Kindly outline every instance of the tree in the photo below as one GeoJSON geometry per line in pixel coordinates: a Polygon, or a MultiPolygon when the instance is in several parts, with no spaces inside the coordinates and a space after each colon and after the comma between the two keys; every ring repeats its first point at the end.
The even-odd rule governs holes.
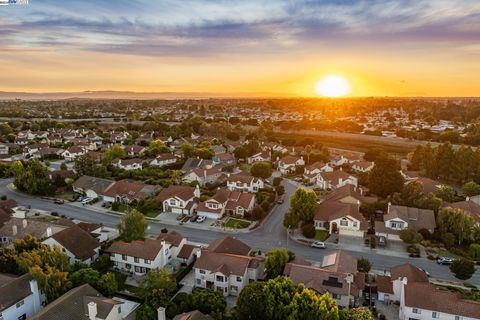
{"type": "Polygon", "coordinates": [[[475,265],[473,261],[466,259],[463,258],[458,260],[454,260],[450,267],[451,272],[454,273],[455,277],[461,280],[466,280],[470,278],[475,272],[475,265]]]}
{"type": "Polygon", "coordinates": [[[93,287],[97,287],[99,279],[100,279],[100,274],[97,270],[90,268],[84,268],[70,274],[69,279],[74,287],[76,287],[84,284],[88,284],[92,286],[93,287]]]}
{"type": "Polygon", "coordinates": [[[47,266],[45,270],[38,266],[33,266],[29,271],[32,276],[39,284],[39,286],[46,296],[48,301],[50,302],[56,299],[62,295],[70,289],[71,285],[68,279],[68,272],[64,272],[57,269],[53,267],[47,266]]]}
{"type": "Polygon", "coordinates": [[[252,215],[253,219],[258,220],[260,220],[263,216],[265,214],[265,210],[260,205],[256,205],[253,210],[252,213],[252,215]]]}
{"type": "Polygon", "coordinates": [[[238,146],[240,147],[235,148],[233,152],[236,158],[239,159],[244,159],[249,156],[248,150],[242,146],[238,146]]]}
{"type": "Polygon", "coordinates": [[[272,167],[270,163],[266,162],[257,162],[252,165],[252,166],[250,170],[253,176],[265,179],[269,178],[272,174],[272,167]]]}
{"type": "Polygon", "coordinates": [[[101,254],[92,264],[92,268],[103,274],[104,273],[108,272],[112,266],[112,262],[110,258],[110,255],[105,253],[106,254],[101,254]]]}
{"type": "Polygon", "coordinates": [[[284,217],[283,224],[286,229],[295,229],[298,227],[299,219],[298,215],[294,214],[290,211],[286,213],[284,217]]]}
{"type": "Polygon", "coordinates": [[[135,314],[135,319],[138,320],[149,320],[156,319],[157,317],[157,311],[150,305],[146,303],[145,303],[136,309],[135,314]]]}
{"type": "Polygon", "coordinates": [[[16,162],[12,165],[11,170],[14,176],[14,185],[21,191],[29,194],[36,195],[52,195],[55,190],[54,186],[48,175],[47,169],[37,160],[33,160],[23,164],[20,162],[16,162]]]}
{"type": "Polygon", "coordinates": [[[192,144],[188,143],[185,143],[181,145],[181,150],[183,151],[184,157],[188,158],[194,156],[195,152],[195,149],[192,144]]]}
{"type": "Polygon", "coordinates": [[[154,269],[147,273],[144,279],[140,282],[138,291],[139,297],[148,303],[156,309],[161,306],[166,306],[168,302],[172,297],[177,287],[176,281],[173,277],[170,272],[165,269],[154,269]]]}
{"type": "Polygon", "coordinates": [[[315,226],[311,223],[307,223],[303,225],[301,229],[302,231],[303,236],[307,237],[305,238],[310,238],[310,239],[315,237],[316,231],[315,226]]]}
{"type": "Polygon", "coordinates": [[[74,161],[74,166],[75,170],[79,176],[88,175],[86,176],[103,177],[107,177],[108,175],[107,168],[97,162],[97,160],[87,153],[83,155],[76,157],[74,161]]]}
{"type": "Polygon", "coordinates": [[[411,244],[415,244],[423,240],[423,239],[420,233],[419,233],[412,228],[407,228],[400,231],[400,239],[406,243],[411,244]]]}
{"type": "Polygon", "coordinates": [[[306,145],[304,151],[307,156],[307,164],[310,164],[310,156],[312,152],[312,147],[310,145],[306,145]]]}
{"type": "Polygon", "coordinates": [[[118,289],[118,283],[116,279],[115,274],[111,272],[107,272],[100,277],[98,283],[98,287],[101,292],[106,296],[110,297],[113,296],[118,289]]]}
{"type": "Polygon", "coordinates": [[[474,222],[473,217],[468,213],[458,208],[453,208],[447,207],[440,210],[437,215],[437,225],[439,229],[443,234],[449,232],[454,235],[456,239],[458,244],[468,241],[472,238],[472,233],[474,222]]]}
{"type": "Polygon", "coordinates": [[[265,303],[266,301],[266,297],[263,291],[264,286],[264,282],[255,281],[245,286],[241,291],[238,298],[236,307],[239,320],[246,320],[267,319],[266,313],[265,311],[266,307],[265,303]]]}
{"type": "Polygon", "coordinates": [[[191,305],[192,309],[196,309],[200,311],[205,314],[216,313],[223,313],[225,310],[227,305],[226,300],[222,293],[215,291],[206,289],[204,290],[200,289],[193,292],[191,299],[191,305]]]}
{"type": "Polygon", "coordinates": [[[466,183],[462,186],[462,189],[465,195],[470,197],[478,195],[480,195],[480,185],[474,182],[475,181],[471,181],[466,183]]]}
{"type": "Polygon", "coordinates": [[[283,248],[273,248],[266,254],[265,267],[265,271],[268,278],[272,279],[283,274],[284,269],[289,260],[289,255],[287,250],[283,248]]]}
{"type": "Polygon", "coordinates": [[[457,197],[455,190],[451,187],[450,186],[442,185],[438,191],[437,191],[436,195],[443,200],[447,202],[455,202],[455,201],[457,197]]]}
{"type": "Polygon", "coordinates": [[[344,309],[342,310],[344,315],[339,318],[342,320],[374,320],[374,317],[371,311],[366,307],[361,307],[359,308],[352,308],[348,310],[344,309]]]}
{"type": "Polygon", "coordinates": [[[279,185],[275,187],[275,190],[278,196],[282,196],[285,192],[285,190],[284,186],[280,185],[279,185]]]}
{"type": "Polygon", "coordinates": [[[472,259],[477,261],[480,260],[480,244],[478,243],[471,243],[469,247],[469,254],[472,259]]]}
{"type": "Polygon", "coordinates": [[[147,152],[149,156],[155,156],[161,153],[168,153],[172,151],[160,140],[154,140],[149,143],[149,144],[147,152]]]}
{"type": "Polygon", "coordinates": [[[371,269],[372,264],[371,263],[368,259],[361,257],[363,258],[358,259],[357,262],[357,269],[359,272],[368,273],[371,269]]]}
{"type": "Polygon", "coordinates": [[[304,222],[308,222],[312,221],[315,211],[317,207],[317,197],[316,193],[312,190],[307,189],[303,188],[297,188],[293,195],[291,196],[290,201],[290,212],[295,215],[297,215],[300,221],[304,222]]]}
{"type": "Polygon", "coordinates": [[[60,169],[63,170],[67,170],[68,168],[65,162],[62,162],[60,166],[60,169]]]}
{"type": "Polygon", "coordinates": [[[394,193],[402,190],[404,184],[404,180],[399,170],[399,166],[396,160],[384,156],[377,158],[375,165],[368,175],[368,185],[370,192],[384,198],[394,193]]]}
{"type": "Polygon", "coordinates": [[[105,151],[105,158],[109,161],[113,160],[114,159],[122,159],[126,157],[126,153],[119,144],[114,144],[111,148],[105,151]]]}
{"type": "Polygon", "coordinates": [[[118,226],[120,237],[123,241],[130,242],[135,240],[139,240],[144,239],[146,230],[147,230],[148,224],[143,214],[135,209],[132,209],[122,216],[121,222],[118,226]]]}

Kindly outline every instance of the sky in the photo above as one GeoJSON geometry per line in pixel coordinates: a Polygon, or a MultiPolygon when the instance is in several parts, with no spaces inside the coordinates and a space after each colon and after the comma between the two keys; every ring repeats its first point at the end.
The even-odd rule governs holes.
{"type": "Polygon", "coordinates": [[[315,84],[326,76],[333,74],[343,76],[352,86],[351,96],[480,96],[480,0],[389,1],[257,0],[153,0],[102,0],[30,0],[28,5],[0,6],[0,91],[59,92],[94,90],[109,90],[151,92],[204,92],[228,94],[235,96],[249,95],[270,96],[315,96],[315,84]]]}

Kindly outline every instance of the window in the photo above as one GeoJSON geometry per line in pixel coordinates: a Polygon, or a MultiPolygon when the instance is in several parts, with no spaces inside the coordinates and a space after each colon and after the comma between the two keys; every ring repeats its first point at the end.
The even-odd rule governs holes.
{"type": "Polygon", "coordinates": [[[231,286],[230,289],[232,292],[238,292],[238,286],[231,286]]]}
{"type": "Polygon", "coordinates": [[[417,309],[418,308],[413,308],[412,312],[415,314],[421,314],[421,310],[417,309]]]}
{"type": "Polygon", "coordinates": [[[353,223],[353,227],[357,227],[358,225],[358,223],[354,221],[353,223]]]}
{"type": "Polygon", "coordinates": [[[241,282],[242,281],[242,277],[238,276],[237,275],[236,280],[237,282],[241,282]]]}
{"type": "Polygon", "coordinates": [[[22,300],[17,303],[16,304],[16,308],[19,308],[24,305],[24,300],[22,300]]]}
{"type": "Polygon", "coordinates": [[[134,256],[134,261],[135,263],[139,263],[139,258],[135,257],[134,256]]]}
{"type": "Polygon", "coordinates": [[[201,283],[201,279],[196,279],[196,281],[197,285],[201,285],[202,281],[201,283]]]}
{"type": "Polygon", "coordinates": [[[337,300],[341,298],[341,295],[334,293],[333,292],[332,297],[333,299],[337,299],[337,300]]]}
{"type": "Polygon", "coordinates": [[[150,260],[146,259],[144,259],[144,263],[146,264],[150,264],[151,263],[150,260]]]}
{"type": "Polygon", "coordinates": [[[122,260],[126,261],[127,259],[127,255],[123,254],[122,255],[122,260]]]}
{"type": "Polygon", "coordinates": [[[199,272],[201,274],[205,274],[205,270],[200,269],[199,272]]]}
{"type": "Polygon", "coordinates": [[[175,205],[176,204],[176,200],[174,199],[170,199],[169,203],[171,204],[169,205],[175,205]]]}
{"type": "Polygon", "coordinates": [[[240,207],[239,207],[237,211],[238,211],[238,214],[243,214],[244,213],[244,209],[240,207]]]}
{"type": "Polygon", "coordinates": [[[222,276],[217,275],[216,277],[216,281],[219,282],[224,282],[224,277],[222,276]]]}
{"type": "MultiPolygon", "coordinates": [[[[455,320],[463,320],[463,317],[459,316],[455,316],[455,320]]],[[[0,319],[1,320],[1,316],[0,319]]]]}
{"type": "Polygon", "coordinates": [[[340,222],[340,225],[343,226],[348,226],[348,221],[344,219],[343,218],[340,222]]]}
{"type": "Polygon", "coordinates": [[[432,314],[432,318],[437,319],[439,318],[440,314],[440,313],[433,311],[432,314]]]}
{"type": "Polygon", "coordinates": [[[121,306],[119,306],[118,308],[118,312],[120,315],[121,311],[121,306]]]}
{"type": "Polygon", "coordinates": [[[397,222],[393,221],[390,223],[391,227],[391,228],[400,229],[402,229],[404,225],[404,223],[402,222],[397,222]]]}

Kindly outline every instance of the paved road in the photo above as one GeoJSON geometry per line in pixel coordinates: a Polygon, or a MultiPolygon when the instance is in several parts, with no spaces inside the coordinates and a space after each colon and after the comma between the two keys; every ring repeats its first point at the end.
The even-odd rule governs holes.
{"type": "MultiPolygon", "coordinates": [[[[287,239],[286,231],[282,224],[283,218],[289,207],[288,200],[290,196],[296,189],[295,185],[284,181],[286,202],[277,206],[260,227],[249,233],[240,233],[233,235],[257,250],[267,251],[273,247],[287,247],[297,255],[312,261],[321,261],[322,257],[336,249],[330,248],[322,250],[312,248],[287,239]]],[[[46,211],[54,211],[72,218],[89,222],[101,223],[109,227],[115,227],[119,221],[119,216],[112,214],[107,214],[87,208],[88,206],[82,208],[68,204],[56,205],[50,201],[32,197],[12,191],[7,187],[12,181],[3,178],[0,182],[0,195],[5,195],[9,198],[16,200],[19,204],[46,211]]],[[[455,280],[447,266],[442,266],[423,258],[414,259],[376,254],[372,252],[361,252],[344,250],[356,258],[364,257],[370,260],[375,270],[387,270],[391,267],[404,263],[409,262],[429,272],[435,278],[449,280],[455,280]]],[[[170,230],[174,230],[185,236],[191,241],[202,243],[208,243],[226,234],[222,232],[209,231],[179,226],[166,225],[161,223],[149,222],[149,234],[159,234],[161,229],[166,227],[170,230]]],[[[476,274],[468,281],[480,285],[480,273],[477,269],[476,274]]]]}

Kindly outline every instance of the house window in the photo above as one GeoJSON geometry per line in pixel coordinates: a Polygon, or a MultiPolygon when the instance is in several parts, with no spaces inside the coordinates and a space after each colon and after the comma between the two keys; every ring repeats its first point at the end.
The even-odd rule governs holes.
{"type": "Polygon", "coordinates": [[[418,308],[413,308],[412,312],[415,314],[421,314],[421,310],[417,309],[418,308]]]}
{"type": "Polygon", "coordinates": [[[170,201],[170,205],[175,205],[176,203],[175,199],[170,199],[169,203],[170,201]]]}
{"type": "Polygon", "coordinates": [[[236,282],[241,282],[242,281],[242,277],[238,276],[237,276],[236,280],[238,281],[236,282]]]}
{"type": "Polygon", "coordinates": [[[146,264],[150,264],[151,263],[150,260],[146,259],[144,259],[144,263],[146,264]]]}
{"type": "Polygon", "coordinates": [[[432,314],[432,318],[437,319],[439,318],[440,314],[440,313],[433,311],[432,314]]]}
{"type": "Polygon", "coordinates": [[[337,300],[340,299],[341,296],[339,294],[333,293],[332,296],[332,298],[337,300]]]}
{"type": "Polygon", "coordinates": [[[19,308],[24,305],[24,300],[22,300],[16,303],[16,308],[19,308]]]}
{"type": "Polygon", "coordinates": [[[391,222],[391,228],[400,229],[402,229],[404,225],[404,223],[402,222],[391,222]]]}
{"type": "Polygon", "coordinates": [[[199,272],[201,274],[205,274],[205,270],[200,269],[199,272]]]}
{"type": "Polygon", "coordinates": [[[135,257],[134,256],[134,261],[135,263],[139,263],[139,258],[135,257]]]}
{"type": "Polygon", "coordinates": [[[354,221],[353,223],[353,227],[357,227],[358,225],[358,223],[354,221]]]}
{"type": "MultiPolygon", "coordinates": [[[[459,316],[455,316],[455,320],[463,320],[463,317],[459,316]]],[[[1,320],[1,316],[0,319],[1,320]]]]}
{"type": "Polygon", "coordinates": [[[201,279],[196,279],[196,281],[197,285],[201,285],[202,282],[201,279]]]}
{"type": "Polygon", "coordinates": [[[231,286],[230,289],[232,292],[238,292],[238,286],[231,286]]]}
{"type": "Polygon", "coordinates": [[[127,259],[127,255],[126,254],[122,254],[122,260],[126,261],[127,259]]]}
{"type": "Polygon", "coordinates": [[[222,276],[218,276],[217,274],[216,279],[216,281],[219,282],[224,282],[224,277],[222,276]]]}
{"type": "Polygon", "coordinates": [[[238,213],[239,214],[243,214],[244,212],[244,208],[239,207],[237,211],[238,213]]]}
{"type": "Polygon", "coordinates": [[[348,226],[348,221],[344,219],[343,218],[340,222],[340,226],[348,226]]]}

